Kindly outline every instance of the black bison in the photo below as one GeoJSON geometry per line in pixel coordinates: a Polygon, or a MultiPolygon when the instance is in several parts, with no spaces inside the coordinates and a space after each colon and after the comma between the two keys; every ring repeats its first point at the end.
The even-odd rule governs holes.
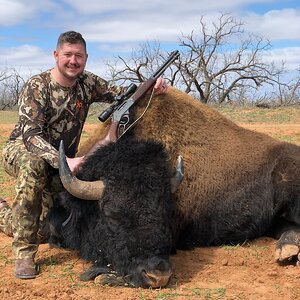
{"type": "MultiPolygon", "coordinates": [[[[166,286],[171,274],[171,267],[168,259],[171,252],[178,248],[185,249],[197,246],[217,245],[231,243],[240,243],[266,234],[279,239],[275,255],[278,262],[298,256],[300,244],[300,147],[295,145],[278,141],[266,135],[241,128],[212,109],[200,103],[184,93],[170,87],[166,94],[154,98],[149,108],[139,123],[116,143],[101,148],[92,156],[88,158],[78,175],[79,181],[70,174],[64,175],[69,182],[76,182],[75,194],[81,198],[94,199],[98,201],[80,200],[68,193],[63,193],[50,215],[50,224],[53,242],[79,251],[81,256],[94,262],[94,266],[82,278],[87,279],[102,273],[111,273],[112,269],[128,283],[135,286],[150,287],[166,286]],[[172,185],[178,185],[177,173],[174,178],[172,167],[180,154],[184,160],[184,179],[176,192],[172,193],[172,185]]],[[[103,126],[86,145],[91,147],[94,139],[98,139],[105,134],[107,126],[103,126]]],[[[147,104],[145,100],[138,103],[134,111],[135,117],[139,116],[147,104]]]]}

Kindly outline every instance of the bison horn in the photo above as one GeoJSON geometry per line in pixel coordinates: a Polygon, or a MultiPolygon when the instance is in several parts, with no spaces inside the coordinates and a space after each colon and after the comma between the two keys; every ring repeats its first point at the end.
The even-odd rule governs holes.
{"type": "Polygon", "coordinates": [[[94,182],[84,181],[80,180],[73,175],[67,163],[64,148],[63,142],[61,140],[59,150],[59,173],[61,181],[64,187],[69,193],[78,198],[86,200],[98,200],[101,198],[105,186],[103,181],[99,180],[100,181],[92,181],[94,182]]]}
{"type": "Polygon", "coordinates": [[[171,179],[171,192],[174,193],[176,192],[184,177],[184,164],[182,156],[179,155],[177,159],[177,160],[173,177],[171,179]]]}

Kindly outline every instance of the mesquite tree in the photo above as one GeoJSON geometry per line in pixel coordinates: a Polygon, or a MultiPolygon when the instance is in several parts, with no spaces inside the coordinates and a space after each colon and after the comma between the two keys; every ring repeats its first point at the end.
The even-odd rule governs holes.
{"type": "Polygon", "coordinates": [[[180,40],[182,45],[185,49],[181,57],[181,67],[180,71],[185,84],[185,91],[189,93],[192,90],[201,101],[206,103],[211,101],[220,103],[239,97],[241,91],[245,91],[245,86],[250,93],[265,84],[276,84],[276,76],[283,71],[278,69],[272,64],[263,62],[263,54],[272,47],[269,42],[260,37],[245,33],[243,29],[243,23],[238,21],[230,15],[221,15],[217,22],[214,22],[208,26],[203,15],[200,20],[200,29],[198,32],[194,31],[188,35],[183,35],[180,40]]]}
{"type": "Polygon", "coordinates": [[[16,108],[21,90],[25,82],[25,80],[15,68],[6,68],[0,71],[0,108],[1,110],[10,109],[16,108]]]}
{"type": "MultiPolygon", "coordinates": [[[[143,82],[151,76],[157,69],[160,66],[164,63],[169,54],[161,50],[160,43],[157,41],[153,43],[145,43],[140,45],[138,49],[132,51],[131,56],[125,58],[118,56],[114,61],[106,62],[109,72],[109,76],[112,82],[121,85],[126,84],[126,82],[136,83],[139,84],[143,82]]],[[[178,76],[179,72],[178,63],[180,62],[176,62],[168,68],[164,75],[164,77],[168,82],[169,85],[176,85],[178,82],[178,76]]]]}

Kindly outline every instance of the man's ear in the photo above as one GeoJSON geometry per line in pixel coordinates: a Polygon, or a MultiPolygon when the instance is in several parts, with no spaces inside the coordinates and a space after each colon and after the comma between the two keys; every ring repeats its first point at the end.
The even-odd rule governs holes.
{"type": "Polygon", "coordinates": [[[56,62],[58,58],[58,54],[57,50],[54,50],[53,54],[55,59],[56,62]]]}

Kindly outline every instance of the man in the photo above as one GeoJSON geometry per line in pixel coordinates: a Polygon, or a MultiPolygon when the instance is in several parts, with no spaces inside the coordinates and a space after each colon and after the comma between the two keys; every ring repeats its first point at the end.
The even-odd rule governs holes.
{"type": "MultiPolygon", "coordinates": [[[[58,149],[60,140],[64,141],[68,163],[72,172],[84,161],[83,157],[75,158],[82,129],[91,103],[96,102],[112,102],[114,98],[123,89],[110,86],[105,80],[85,70],[88,55],[86,49],[86,43],[80,33],[71,31],[60,34],[54,56],[56,64],[54,68],[33,77],[25,84],[19,99],[19,120],[11,134],[9,139],[3,151],[3,164],[7,173],[17,178],[16,189],[16,195],[11,209],[4,199],[0,198],[0,229],[6,234],[13,237],[12,249],[15,260],[15,277],[23,279],[35,278],[38,272],[34,259],[42,238],[42,226],[48,211],[52,204],[53,198],[62,188],[57,171],[58,165],[58,149]]],[[[164,93],[166,87],[165,80],[159,78],[154,87],[156,94],[164,93]]]]}

